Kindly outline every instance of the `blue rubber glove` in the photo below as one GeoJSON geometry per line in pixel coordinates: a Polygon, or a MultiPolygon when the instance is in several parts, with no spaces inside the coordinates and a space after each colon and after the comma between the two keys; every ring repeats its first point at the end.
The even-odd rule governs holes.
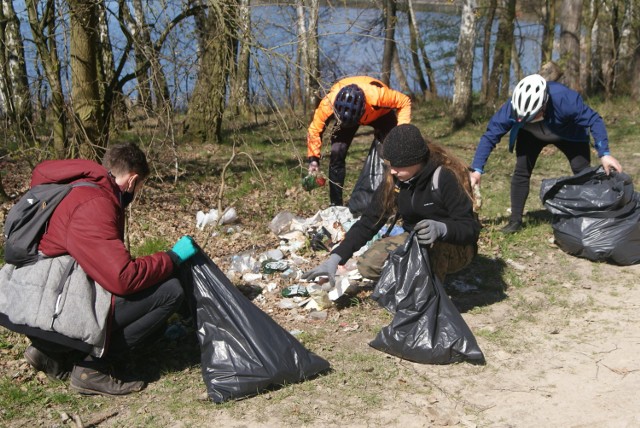
{"type": "Polygon", "coordinates": [[[444,237],[447,232],[447,226],[443,223],[438,221],[426,219],[418,222],[414,228],[419,244],[424,245],[428,245],[432,244],[437,240],[444,237]]]}
{"type": "Polygon", "coordinates": [[[194,255],[195,255],[198,250],[195,243],[191,236],[185,235],[178,240],[171,250],[178,260],[178,264],[182,263],[194,255]]]}
{"type": "Polygon", "coordinates": [[[301,278],[308,280],[312,280],[320,276],[328,276],[331,286],[335,286],[335,277],[341,257],[337,254],[331,254],[329,258],[325,261],[315,268],[303,274],[301,278]]]}

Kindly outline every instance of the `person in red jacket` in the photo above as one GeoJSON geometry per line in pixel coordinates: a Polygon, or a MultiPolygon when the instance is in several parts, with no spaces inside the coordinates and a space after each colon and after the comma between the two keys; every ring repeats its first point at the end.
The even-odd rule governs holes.
{"type": "Polygon", "coordinates": [[[360,125],[367,125],[373,127],[375,140],[382,142],[390,130],[398,124],[408,124],[411,120],[411,99],[406,95],[391,89],[380,81],[369,76],[356,76],[342,79],[335,83],[316,109],[312,122],[309,127],[307,137],[308,160],[309,164],[308,170],[311,175],[318,171],[321,157],[322,136],[326,127],[331,120],[335,120],[330,137],[331,147],[329,167],[329,181],[330,203],[338,206],[343,205],[343,188],[346,172],[345,162],[348,150],[360,125]]]}
{"type": "MultiPolygon", "coordinates": [[[[107,345],[104,357],[97,358],[90,355],[79,361],[70,361],[77,353],[54,337],[41,334],[36,337],[29,335],[32,343],[25,351],[25,359],[37,370],[45,372],[49,377],[63,380],[70,375],[70,387],[83,394],[122,395],[142,390],[146,384],[142,381],[124,381],[117,378],[112,370],[115,356],[121,361],[130,352],[158,334],[168,318],[179,308],[184,296],[182,287],[177,278],[172,277],[175,267],[196,253],[197,249],[192,239],[187,236],[182,237],[171,250],[137,258],[132,257],[124,243],[125,208],[140,190],[150,171],[145,154],[134,144],[111,146],[104,157],[103,166],[89,160],[57,160],[41,162],[33,171],[31,186],[50,183],[73,183],[85,181],[95,185],[74,187],[55,209],[49,220],[48,227],[39,244],[39,251],[45,257],[55,257],[67,254],[74,258],[87,275],[103,288],[112,294],[107,345]]],[[[77,314],[80,323],[83,314],[77,314]]]]}

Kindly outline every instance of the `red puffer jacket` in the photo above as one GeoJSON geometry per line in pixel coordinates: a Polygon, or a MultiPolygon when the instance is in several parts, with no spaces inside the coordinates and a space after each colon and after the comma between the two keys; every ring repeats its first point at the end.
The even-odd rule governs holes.
{"type": "Polygon", "coordinates": [[[47,256],[52,257],[68,254],[74,258],[89,276],[104,288],[115,295],[127,295],[141,291],[166,279],[173,273],[174,265],[167,253],[161,252],[148,256],[133,259],[124,244],[124,212],[120,202],[120,190],[105,168],[95,162],[84,160],[56,160],[42,162],[33,170],[31,186],[49,183],[71,183],[79,181],[87,181],[97,184],[98,188],[86,186],[73,188],[53,212],[46,231],[39,245],[39,250],[47,256]]]}

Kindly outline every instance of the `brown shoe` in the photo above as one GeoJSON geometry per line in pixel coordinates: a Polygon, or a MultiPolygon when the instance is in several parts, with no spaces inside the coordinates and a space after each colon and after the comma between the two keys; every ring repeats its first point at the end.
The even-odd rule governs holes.
{"type": "Polygon", "coordinates": [[[69,368],[65,358],[60,356],[48,355],[31,345],[25,350],[23,355],[26,360],[35,370],[44,372],[50,380],[63,381],[67,379],[69,375],[69,368]]]}
{"type": "Polygon", "coordinates": [[[147,384],[143,381],[124,381],[114,377],[110,369],[106,364],[94,361],[86,361],[86,360],[75,365],[71,373],[70,387],[81,394],[88,395],[107,395],[111,396],[126,395],[135,392],[141,391],[147,384]]]}

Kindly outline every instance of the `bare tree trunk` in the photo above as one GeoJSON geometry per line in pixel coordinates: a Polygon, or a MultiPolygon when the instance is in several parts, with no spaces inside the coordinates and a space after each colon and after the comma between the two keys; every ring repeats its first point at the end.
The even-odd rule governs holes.
{"type": "Polygon", "coordinates": [[[410,31],[410,44],[412,61],[418,82],[424,98],[429,99],[437,97],[437,89],[430,61],[427,55],[418,27],[412,0],[408,0],[408,15],[410,31]],[[425,80],[420,61],[421,56],[424,63],[427,74],[427,80],[425,80]]]}
{"type": "MultiPolygon", "coordinates": [[[[134,42],[133,46],[136,65],[136,77],[138,93],[138,102],[146,112],[153,110],[152,93],[152,82],[149,73],[149,67],[142,66],[150,59],[147,47],[151,46],[151,38],[148,29],[141,0],[134,0],[132,3],[135,16],[128,14],[132,19],[130,32],[133,36],[134,42]]],[[[126,4],[120,3],[124,6],[126,4]]]]}
{"type": "Polygon", "coordinates": [[[553,60],[553,47],[555,35],[555,24],[556,4],[555,0],[545,0],[543,32],[543,36],[541,52],[541,65],[553,60]]]}
{"type": "Polygon", "coordinates": [[[476,35],[476,9],[477,5],[476,0],[465,0],[462,8],[460,34],[458,42],[456,57],[456,64],[454,76],[454,91],[452,104],[453,122],[453,127],[458,128],[462,126],[467,122],[471,115],[472,97],[472,76],[474,57],[474,50],[476,35]]]}
{"type": "Polygon", "coordinates": [[[296,0],[297,24],[298,45],[297,48],[298,55],[297,62],[297,66],[295,71],[294,88],[296,95],[296,99],[299,99],[301,105],[303,105],[306,111],[308,100],[306,93],[306,88],[309,81],[308,72],[309,57],[307,28],[306,21],[304,0],[296,0]],[[305,88],[303,97],[302,91],[303,92],[302,88],[305,88]]]}
{"type": "Polygon", "coordinates": [[[5,100],[5,110],[9,115],[19,134],[23,136],[27,133],[32,121],[33,108],[27,75],[22,35],[20,31],[20,23],[14,9],[12,1],[8,0],[1,0],[0,15],[0,31],[3,44],[2,48],[3,62],[2,78],[4,82],[3,89],[5,100]]]}
{"type": "Polygon", "coordinates": [[[602,84],[605,96],[607,99],[611,97],[613,89],[614,77],[614,69],[616,58],[616,53],[615,42],[616,38],[615,33],[616,29],[615,22],[615,12],[612,8],[611,0],[601,1],[601,7],[599,17],[599,27],[600,31],[599,38],[598,37],[601,63],[601,72],[602,84]]]}
{"type": "Polygon", "coordinates": [[[513,24],[515,5],[515,0],[500,0],[499,26],[494,49],[493,64],[490,76],[490,83],[487,94],[487,101],[494,105],[503,97],[508,93],[510,69],[510,61],[513,42],[513,24]]]}
{"type": "Polygon", "coordinates": [[[582,0],[562,0],[560,15],[561,26],[560,47],[560,64],[564,70],[564,80],[567,85],[575,90],[581,91],[579,79],[580,73],[580,31],[582,8],[582,0]]]}
{"type": "Polygon", "coordinates": [[[634,100],[640,101],[640,7],[635,7],[632,12],[633,32],[635,36],[635,42],[636,42],[630,68],[630,76],[631,95],[634,100]]]}
{"type": "Polygon", "coordinates": [[[486,15],[486,19],[483,34],[483,46],[482,67],[481,94],[480,99],[482,103],[486,102],[488,91],[490,67],[490,50],[492,29],[496,11],[497,4],[497,0],[490,0],[486,15]]]}
{"type": "Polygon", "coordinates": [[[65,109],[65,103],[62,86],[60,64],[57,51],[55,11],[55,0],[48,0],[43,8],[43,15],[39,18],[36,5],[36,0],[27,0],[26,3],[32,35],[51,91],[51,100],[50,107],[53,120],[53,139],[54,155],[59,159],[66,158],[68,145],[67,136],[67,123],[65,109]]]}
{"type": "Polygon", "coordinates": [[[396,15],[397,5],[395,0],[385,0],[384,3],[385,29],[385,36],[383,56],[382,60],[381,81],[387,85],[390,85],[391,72],[395,46],[395,37],[396,15]]]}
{"type": "Polygon", "coordinates": [[[620,31],[620,38],[617,51],[617,60],[615,66],[614,89],[617,94],[628,94],[631,90],[630,83],[633,77],[630,72],[632,64],[634,51],[634,43],[638,44],[640,40],[634,38],[634,25],[639,17],[633,12],[640,8],[640,3],[629,0],[624,0],[624,9],[622,13],[622,21],[620,31]]]}
{"type": "Polygon", "coordinates": [[[245,115],[249,113],[250,108],[249,97],[250,58],[251,28],[250,0],[239,0],[238,15],[238,45],[235,68],[233,79],[231,86],[230,105],[237,114],[245,115]]]}
{"type": "Polygon", "coordinates": [[[309,0],[308,39],[307,43],[309,51],[308,58],[309,58],[308,71],[309,81],[307,84],[307,98],[309,102],[309,108],[313,111],[321,101],[321,97],[319,92],[320,86],[320,71],[318,29],[319,7],[319,0],[309,0]]]}
{"type": "Polygon", "coordinates": [[[412,92],[407,79],[398,55],[397,46],[394,49],[394,54],[392,63],[393,69],[399,84],[401,91],[410,96],[413,96],[412,92]]]}
{"type": "Polygon", "coordinates": [[[70,42],[71,70],[72,78],[72,103],[75,121],[80,129],[76,137],[79,148],[79,153],[83,158],[94,159],[101,159],[108,139],[108,130],[103,128],[97,68],[99,39],[97,30],[98,26],[98,0],[69,0],[71,37],[70,42]]]}
{"type": "Polygon", "coordinates": [[[232,15],[237,9],[237,0],[208,0],[208,13],[200,12],[196,17],[200,54],[198,77],[191,101],[189,106],[188,119],[190,127],[205,141],[220,143],[222,139],[221,135],[223,114],[225,105],[227,81],[233,66],[233,41],[236,36],[232,31],[236,17],[232,15]]]}

